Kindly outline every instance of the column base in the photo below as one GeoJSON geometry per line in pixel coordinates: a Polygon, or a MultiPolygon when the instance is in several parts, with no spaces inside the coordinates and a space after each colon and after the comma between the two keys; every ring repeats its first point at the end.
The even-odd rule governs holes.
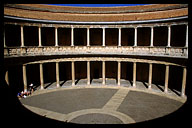
{"type": "Polygon", "coordinates": [[[40,89],[43,90],[44,88],[42,85],[40,89]]]}
{"type": "Polygon", "coordinates": [[[168,93],[168,90],[164,90],[164,93],[168,93]]]}
{"type": "Polygon", "coordinates": [[[181,94],[182,99],[183,98],[187,98],[187,96],[185,94],[181,94]]]}
{"type": "Polygon", "coordinates": [[[60,84],[55,85],[58,87],[60,87],[60,84]]]}

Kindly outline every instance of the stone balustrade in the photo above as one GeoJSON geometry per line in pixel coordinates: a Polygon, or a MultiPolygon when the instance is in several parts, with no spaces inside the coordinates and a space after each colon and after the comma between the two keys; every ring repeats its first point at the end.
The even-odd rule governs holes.
{"type": "Polygon", "coordinates": [[[26,47],[8,47],[4,48],[4,57],[10,57],[27,56],[46,55],[69,55],[67,54],[73,55],[78,54],[82,55],[90,54],[113,55],[113,54],[118,55],[130,55],[149,56],[156,56],[169,57],[184,58],[188,58],[187,48],[185,47],[166,47],[158,46],[160,47],[139,46],[135,47],[131,46],[120,46],[122,47],[114,46],[104,46],[106,47],[98,46],[89,46],[91,47],[83,46],[73,46],[75,47],[67,46],[46,46],[40,47],[30,46],[26,47]]]}

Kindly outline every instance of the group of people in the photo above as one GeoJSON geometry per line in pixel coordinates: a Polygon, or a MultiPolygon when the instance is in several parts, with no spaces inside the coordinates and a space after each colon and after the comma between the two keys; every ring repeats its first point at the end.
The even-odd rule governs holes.
{"type": "Polygon", "coordinates": [[[26,97],[31,95],[33,92],[34,90],[32,82],[29,86],[29,89],[26,91],[19,92],[17,95],[18,98],[26,98],[26,97]]]}

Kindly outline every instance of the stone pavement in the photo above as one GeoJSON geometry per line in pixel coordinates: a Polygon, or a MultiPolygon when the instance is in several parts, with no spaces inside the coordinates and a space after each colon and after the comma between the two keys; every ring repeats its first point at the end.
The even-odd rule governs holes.
{"type": "Polygon", "coordinates": [[[94,87],[83,87],[79,88],[75,87],[71,88],[63,88],[46,90],[40,90],[32,96],[19,100],[23,105],[31,111],[48,118],[55,119],[61,121],[76,123],[85,124],[126,124],[140,122],[164,116],[173,112],[180,108],[184,104],[178,100],[169,98],[168,97],[156,94],[145,92],[140,91],[133,89],[122,87],[94,87]]]}

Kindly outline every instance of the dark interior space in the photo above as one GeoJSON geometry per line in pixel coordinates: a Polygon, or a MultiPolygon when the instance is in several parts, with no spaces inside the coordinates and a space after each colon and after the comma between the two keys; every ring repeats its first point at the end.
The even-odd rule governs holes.
{"type": "Polygon", "coordinates": [[[23,30],[24,32],[24,45],[27,46],[38,46],[39,45],[38,40],[38,27],[25,26],[23,29],[25,30],[23,30]]]}
{"type": "Polygon", "coordinates": [[[6,24],[5,27],[5,42],[6,46],[11,46],[9,47],[14,46],[21,46],[21,33],[20,26],[16,25],[10,25],[6,24]]]}
{"type": "Polygon", "coordinates": [[[98,61],[93,61],[95,62],[90,62],[90,77],[91,79],[95,79],[102,78],[102,62],[98,61]]]}
{"type": "Polygon", "coordinates": [[[30,64],[26,66],[27,81],[27,83],[29,86],[32,82],[34,86],[39,86],[40,84],[40,68],[39,64],[30,64]]]}
{"type": "Polygon", "coordinates": [[[159,85],[160,85],[164,86],[165,82],[165,65],[155,64],[153,64],[152,67],[152,84],[159,85]]]}
{"type": "Polygon", "coordinates": [[[185,46],[186,38],[186,25],[173,25],[175,26],[171,26],[171,46],[180,47],[184,47],[185,46]]]}
{"type": "Polygon", "coordinates": [[[169,79],[168,88],[175,89],[178,91],[181,91],[182,85],[183,70],[183,68],[181,67],[173,66],[169,66],[169,79]]]}
{"type": "Polygon", "coordinates": [[[122,28],[121,31],[121,45],[124,46],[133,46],[134,44],[134,28],[122,28]]]}
{"type": "Polygon", "coordinates": [[[148,82],[149,67],[149,64],[145,63],[136,63],[136,81],[148,82]]]}
{"type": "Polygon", "coordinates": [[[71,62],[59,62],[59,72],[60,76],[59,74],[60,78],[60,81],[62,81],[65,80],[63,81],[70,80],[72,79],[71,70],[71,62]]]}
{"type": "Polygon", "coordinates": [[[137,28],[137,46],[150,46],[151,32],[151,28],[147,27],[143,27],[141,28],[137,28]]]}
{"type": "Polygon", "coordinates": [[[24,89],[23,86],[24,88],[23,81],[23,77],[22,66],[20,65],[17,65],[10,67],[8,70],[9,85],[10,85],[16,95],[18,92],[24,91],[22,90],[24,89]]]}
{"type": "Polygon", "coordinates": [[[118,29],[116,28],[106,28],[105,31],[105,42],[106,46],[118,46],[118,29]]]}
{"type": "Polygon", "coordinates": [[[43,66],[44,81],[44,83],[46,83],[55,82],[56,80],[56,63],[44,63],[43,66]]]}
{"type": "Polygon", "coordinates": [[[58,28],[58,45],[61,46],[70,46],[71,44],[71,28],[58,28]]]}
{"type": "Polygon", "coordinates": [[[133,79],[133,63],[131,62],[121,62],[121,79],[124,79],[132,81],[133,79]]]}
{"type": "Polygon", "coordinates": [[[100,28],[91,28],[90,31],[90,45],[93,46],[102,46],[102,29],[100,28]]]}
{"type": "Polygon", "coordinates": [[[105,71],[106,75],[105,74],[106,78],[112,78],[117,79],[117,74],[118,66],[117,62],[111,61],[106,61],[105,64],[105,69],[106,73],[105,71]]]}
{"type": "Polygon", "coordinates": [[[85,28],[75,28],[74,31],[74,45],[77,46],[86,46],[87,42],[87,29],[85,28]]]}
{"type": "Polygon", "coordinates": [[[83,62],[82,60],[82,62],[78,61],[76,62],[75,63],[75,79],[87,79],[87,62],[83,62]]]}
{"type": "Polygon", "coordinates": [[[41,37],[42,45],[45,46],[55,46],[55,28],[51,27],[42,27],[41,30],[41,37]]]}
{"type": "Polygon", "coordinates": [[[162,27],[154,27],[154,34],[153,45],[156,46],[167,46],[168,36],[168,27],[164,26],[160,26],[162,27]]]}

